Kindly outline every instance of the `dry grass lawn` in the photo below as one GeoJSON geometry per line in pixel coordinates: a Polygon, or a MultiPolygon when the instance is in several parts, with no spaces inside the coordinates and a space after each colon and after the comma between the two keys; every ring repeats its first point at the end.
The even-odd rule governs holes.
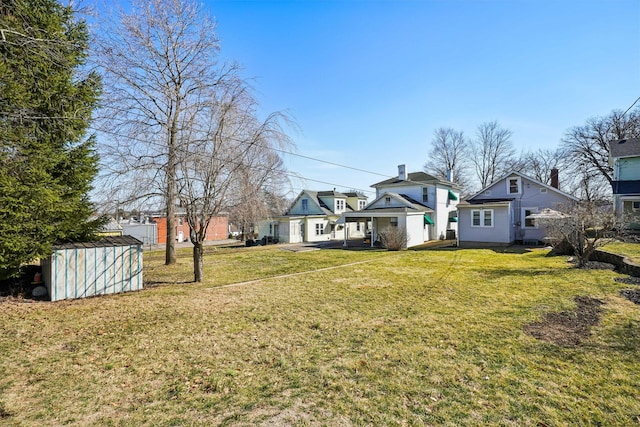
{"type": "Polygon", "coordinates": [[[190,253],[181,253],[179,265],[165,268],[161,252],[145,254],[147,289],[141,292],[56,303],[0,302],[0,424],[12,426],[104,425],[123,426],[155,425],[308,426],[413,425],[490,425],[525,426],[588,425],[627,426],[640,424],[640,307],[618,295],[623,285],[612,280],[619,275],[609,270],[575,270],[562,257],[548,257],[545,250],[517,253],[502,253],[490,250],[360,251],[329,250],[295,253],[273,247],[211,250],[206,256],[207,283],[191,284],[190,253]],[[577,345],[557,345],[536,339],[523,330],[552,312],[573,312],[577,295],[602,300],[600,319],[577,345]]]}

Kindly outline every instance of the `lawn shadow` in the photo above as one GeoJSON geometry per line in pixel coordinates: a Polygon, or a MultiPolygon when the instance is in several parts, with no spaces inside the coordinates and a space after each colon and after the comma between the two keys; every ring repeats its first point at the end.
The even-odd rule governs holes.
{"type": "Polygon", "coordinates": [[[193,280],[183,281],[176,281],[172,282],[166,281],[157,281],[152,280],[148,281],[144,281],[144,287],[145,289],[152,288],[165,285],[175,285],[190,284],[197,283],[193,280]]]}

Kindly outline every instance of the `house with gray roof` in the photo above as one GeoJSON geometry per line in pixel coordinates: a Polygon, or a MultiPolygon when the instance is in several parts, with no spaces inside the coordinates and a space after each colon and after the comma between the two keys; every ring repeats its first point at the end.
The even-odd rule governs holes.
{"type": "Polygon", "coordinates": [[[406,173],[406,165],[398,165],[398,176],[371,185],[376,189],[376,198],[361,210],[357,212],[344,212],[340,221],[348,224],[352,221],[367,221],[371,226],[371,244],[378,240],[380,233],[388,227],[404,227],[407,232],[407,247],[417,246],[427,241],[449,238],[454,238],[457,228],[456,208],[460,195],[460,188],[455,184],[447,180],[435,177],[423,172],[406,173]]]}
{"type": "Polygon", "coordinates": [[[510,172],[472,196],[458,204],[458,246],[463,247],[505,246],[518,242],[534,244],[544,240],[545,230],[537,224],[535,218],[531,217],[545,209],[551,209],[560,211],[577,202],[577,198],[559,189],[558,170],[553,170],[552,175],[552,184],[548,185],[518,172],[510,172]]]}
{"type": "Polygon", "coordinates": [[[259,223],[258,228],[259,238],[269,236],[275,241],[285,243],[318,242],[333,240],[364,238],[366,229],[366,221],[357,221],[347,224],[338,222],[343,213],[354,212],[364,208],[368,198],[361,193],[353,192],[321,191],[303,190],[292,203],[288,210],[283,215],[270,218],[259,223]]]}
{"type": "Polygon", "coordinates": [[[610,164],[613,169],[613,180],[612,185],[613,191],[614,207],[616,212],[622,214],[639,218],[637,223],[631,224],[633,228],[640,229],[640,221],[640,138],[631,138],[610,142],[610,164]]]}

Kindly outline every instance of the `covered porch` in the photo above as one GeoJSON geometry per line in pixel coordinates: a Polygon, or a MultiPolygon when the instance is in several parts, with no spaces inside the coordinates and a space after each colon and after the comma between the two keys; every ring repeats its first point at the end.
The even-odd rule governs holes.
{"type": "MultiPolygon", "coordinates": [[[[420,211],[412,211],[404,208],[398,209],[375,209],[344,213],[337,222],[339,224],[345,224],[355,222],[361,222],[366,224],[365,231],[365,238],[361,240],[371,247],[379,245],[380,239],[380,233],[388,227],[402,227],[406,228],[407,234],[407,243],[406,247],[410,247],[420,245],[431,239],[433,232],[434,219],[432,218],[433,210],[427,209],[420,211]]],[[[343,246],[346,247],[354,240],[345,232],[343,246]]]]}

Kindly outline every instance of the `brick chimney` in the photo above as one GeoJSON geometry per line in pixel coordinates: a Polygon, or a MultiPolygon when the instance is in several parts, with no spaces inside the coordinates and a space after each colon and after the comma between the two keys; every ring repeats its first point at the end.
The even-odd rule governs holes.
{"type": "Polygon", "coordinates": [[[559,170],[556,168],[552,168],[550,174],[551,186],[557,189],[559,189],[559,170]]]}

